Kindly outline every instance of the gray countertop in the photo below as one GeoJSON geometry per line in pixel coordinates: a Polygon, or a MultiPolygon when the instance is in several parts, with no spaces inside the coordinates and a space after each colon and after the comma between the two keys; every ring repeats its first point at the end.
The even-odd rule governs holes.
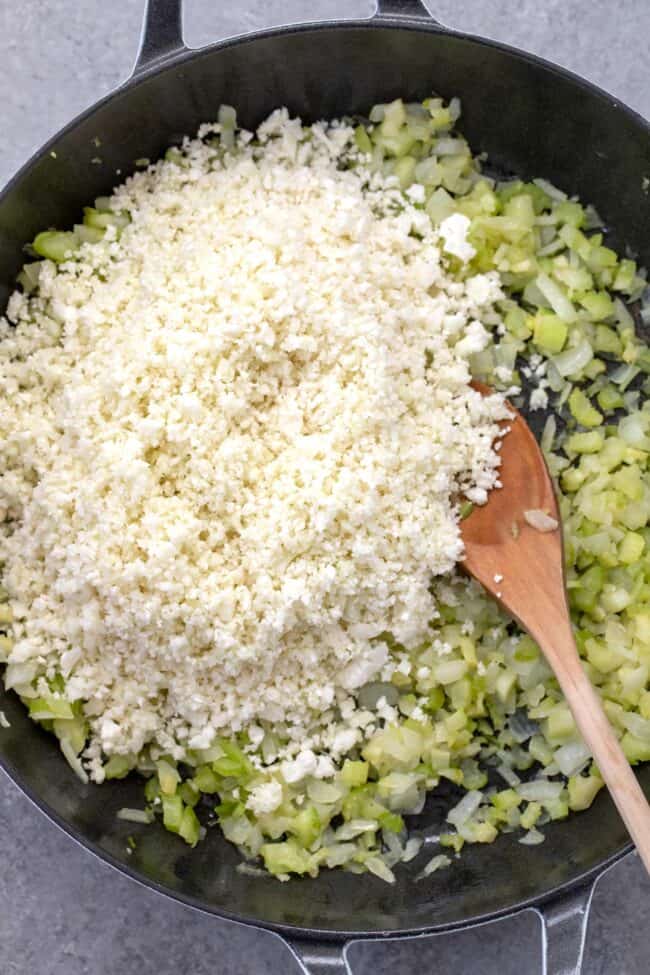
{"type": "MultiPolygon", "coordinates": [[[[0,785],[0,975],[164,975],[175,972],[203,975],[289,975],[298,969],[283,945],[272,935],[204,916],[147,890],[95,860],[52,825],[2,775],[0,785]]],[[[135,58],[143,0],[25,0],[24,4],[0,0],[3,141],[0,151],[0,185],[50,134],[126,77],[135,58]]],[[[650,72],[647,49],[650,32],[650,1],[642,0],[532,0],[428,0],[433,12],[446,24],[496,38],[546,56],[592,79],[650,118],[650,72]]],[[[541,935],[536,915],[528,913],[469,932],[403,942],[358,945],[349,957],[355,974],[451,971],[466,975],[532,975],[541,970],[541,935]]],[[[650,970],[650,885],[636,857],[629,857],[604,876],[595,893],[583,975],[647,975],[650,970]]],[[[370,14],[373,5],[365,0],[250,0],[225,6],[208,0],[186,0],[186,41],[192,46],[251,29],[295,21],[370,14]]]]}

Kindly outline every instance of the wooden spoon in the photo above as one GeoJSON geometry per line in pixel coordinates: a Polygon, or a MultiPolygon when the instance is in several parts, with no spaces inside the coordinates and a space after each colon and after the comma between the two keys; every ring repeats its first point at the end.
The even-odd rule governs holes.
{"type": "MultiPolygon", "coordinates": [[[[582,667],[572,630],[565,587],[563,547],[559,510],[551,478],[541,451],[529,427],[519,413],[510,405],[514,418],[501,425],[509,430],[502,440],[500,478],[503,487],[491,490],[487,504],[477,507],[460,523],[466,551],[463,566],[537,642],[556,676],[582,736],[598,765],[601,774],[644,863],[650,874],[650,807],[607,719],[600,700],[582,667]],[[544,512],[550,519],[543,530],[532,526],[527,518],[535,522],[545,521],[530,512],[544,512]]],[[[484,394],[491,391],[477,382],[475,387],[484,394]]]]}

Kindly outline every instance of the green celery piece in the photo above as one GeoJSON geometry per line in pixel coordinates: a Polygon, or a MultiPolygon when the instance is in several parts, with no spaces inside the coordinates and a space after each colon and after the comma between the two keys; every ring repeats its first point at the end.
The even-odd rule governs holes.
{"type": "Polygon", "coordinates": [[[605,783],[597,776],[593,775],[587,776],[573,776],[569,778],[568,783],[569,808],[573,811],[580,811],[590,807],[595,797],[605,783]]]}
{"type": "Polygon", "coordinates": [[[619,560],[626,565],[632,565],[638,562],[642,556],[646,546],[644,536],[636,532],[628,532],[620,544],[618,552],[619,560]]]}
{"type": "Polygon", "coordinates": [[[599,391],[596,397],[600,409],[605,413],[610,413],[620,408],[624,405],[624,400],[619,390],[611,384],[609,384],[599,391]]]}
{"type": "Polygon", "coordinates": [[[568,405],[571,413],[580,425],[587,427],[594,427],[603,423],[603,417],[601,413],[595,409],[588,398],[582,390],[574,388],[568,398],[568,405]]]}
{"type": "Polygon", "coordinates": [[[614,305],[612,300],[608,293],[603,291],[597,292],[595,290],[581,294],[578,298],[579,303],[585,308],[593,321],[601,321],[614,315],[614,305]]]}
{"type": "Polygon", "coordinates": [[[318,811],[315,806],[311,805],[302,809],[291,821],[289,828],[290,832],[295,835],[303,848],[309,848],[315,841],[324,829],[318,811]]]}
{"type": "Polygon", "coordinates": [[[189,806],[185,806],[182,811],[180,822],[178,828],[178,833],[190,846],[194,847],[198,843],[200,836],[200,823],[193,809],[189,806]]]}
{"type": "Polygon", "coordinates": [[[194,781],[199,791],[208,794],[216,794],[219,790],[219,781],[218,777],[209,765],[202,765],[197,768],[194,775],[194,781]]]}
{"type": "Polygon", "coordinates": [[[78,249],[79,243],[77,236],[72,232],[46,231],[37,235],[32,244],[34,251],[41,256],[58,263],[74,258],[78,249]]]}
{"type": "Polygon", "coordinates": [[[544,351],[553,354],[559,353],[564,347],[568,333],[568,325],[554,313],[541,310],[532,317],[533,333],[533,340],[538,347],[544,351]]]}
{"type": "Polygon", "coordinates": [[[367,782],[369,769],[369,764],[363,760],[355,761],[350,759],[346,759],[341,769],[340,775],[343,782],[350,787],[361,786],[367,782]]]}
{"type": "Polygon", "coordinates": [[[311,855],[294,841],[288,840],[283,842],[267,843],[262,846],[260,852],[267,870],[275,876],[285,874],[295,873],[299,875],[312,872],[313,866],[313,859],[311,855]]]}
{"type": "Polygon", "coordinates": [[[163,817],[163,823],[166,829],[175,833],[179,833],[182,822],[184,807],[180,794],[171,795],[163,794],[161,797],[162,801],[163,817]]]}
{"type": "Polygon", "coordinates": [[[355,128],[355,142],[359,150],[364,153],[368,154],[372,154],[372,143],[366,129],[363,125],[360,125],[355,128]]]}
{"type": "Polygon", "coordinates": [[[156,764],[161,791],[165,795],[172,795],[175,793],[181,777],[175,766],[165,759],[160,759],[156,764]]]}
{"type": "Polygon", "coordinates": [[[623,750],[628,761],[634,764],[641,762],[650,761],[650,742],[640,739],[628,732],[622,738],[621,743],[623,750]]]}
{"type": "Polygon", "coordinates": [[[552,211],[560,223],[567,224],[576,228],[582,227],[585,221],[585,211],[581,204],[573,201],[565,200],[554,205],[552,211]]]}

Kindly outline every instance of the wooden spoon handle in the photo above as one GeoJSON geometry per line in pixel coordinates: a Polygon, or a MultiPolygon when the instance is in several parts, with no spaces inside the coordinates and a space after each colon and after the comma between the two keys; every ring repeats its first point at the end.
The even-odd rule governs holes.
{"type": "Polygon", "coordinates": [[[579,730],[598,766],[603,779],[634,842],[646,869],[650,874],[650,807],[604,712],[600,698],[592,686],[581,664],[568,619],[566,631],[560,629],[562,646],[558,646],[558,629],[550,639],[546,639],[542,648],[551,662],[559,657],[563,665],[557,669],[556,674],[579,730]],[[570,641],[571,647],[562,641],[570,641]]]}

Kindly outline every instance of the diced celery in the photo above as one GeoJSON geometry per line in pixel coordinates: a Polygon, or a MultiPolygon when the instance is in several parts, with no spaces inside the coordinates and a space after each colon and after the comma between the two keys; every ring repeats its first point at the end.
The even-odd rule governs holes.
{"type": "Polygon", "coordinates": [[[294,834],[302,846],[306,848],[310,847],[321,833],[323,828],[318,811],[315,806],[311,805],[301,810],[291,821],[289,825],[290,832],[294,834]]]}
{"type": "Polygon", "coordinates": [[[165,828],[172,832],[179,833],[183,817],[184,806],[180,794],[171,795],[163,794],[162,797],[163,821],[165,828]]]}
{"type": "Polygon", "coordinates": [[[376,141],[389,156],[400,158],[409,154],[414,147],[415,141],[407,127],[405,127],[394,135],[389,135],[385,134],[381,126],[376,135],[376,141]]]}
{"type": "Polygon", "coordinates": [[[530,318],[521,307],[516,306],[508,310],[504,318],[504,323],[507,330],[518,339],[525,340],[531,336],[530,318]]]}
{"type": "Polygon", "coordinates": [[[199,791],[208,794],[216,794],[219,790],[219,781],[218,777],[209,765],[202,765],[197,768],[194,775],[194,781],[199,791]]]}
{"type": "Polygon", "coordinates": [[[568,452],[581,454],[590,453],[596,453],[600,451],[604,443],[605,438],[601,432],[596,430],[582,433],[575,433],[568,438],[565,444],[565,448],[568,452]]]}
{"type": "Polygon", "coordinates": [[[568,224],[574,227],[578,228],[582,227],[585,221],[585,212],[583,207],[579,203],[568,200],[556,204],[553,208],[553,213],[557,218],[558,222],[568,224]]]}
{"type": "MultiPolygon", "coordinates": [[[[106,779],[121,779],[127,776],[130,771],[135,767],[136,759],[134,755],[114,755],[109,758],[104,767],[104,772],[106,779]]],[[[148,780],[157,783],[157,779],[148,780]]]]}
{"type": "Polygon", "coordinates": [[[161,759],[156,764],[160,786],[163,795],[173,795],[180,781],[180,775],[175,767],[167,760],[161,759]]]}
{"type": "Polygon", "coordinates": [[[624,564],[633,564],[639,561],[645,549],[645,539],[643,535],[635,532],[628,532],[620,544],[618,552],[620,561],[624,564]]]}
{"type": "Polygon", "coordinates": [[[406,189],[413,183],[416,165],[416,159],[412,156],[404,156],[398,159],[395,168],[394,173],[398,180],[402,189],[406,189]]]}
{"type": "Polygon", "coordinates": [[[178,833],[189,845],[193,847],[198,843],[200,836],[200,824],[194,810],[189,806],[184,806],[178,829],[178,833]]]}
{"type": "Polygon", "coordinates": [[[588,776],[571,776],[568,781],[569,808],[574,811],[579,811],[589,808],[598,792],[604,785],[603,781],[597,776],[590,775],[588,776]]]}
{"type": "Polygon", "coordinates": [[[588,660],[595,666],[597,670],[604,674],[609,673],[618,669],[624,661],[624,658],[614,650],[595,638],[587,639],[585,646],[588,660]]]}
{"type": "Polygon", "coordinates": [[[563,322],[570,323],[574,322],[576,318],[576,312],[572,302],[568,298],[562,287],[555,282],[551,277],[544,273],[540,273],[535,280],[535,284],[550,306],[555,315],[562,319],[563,322]]]}
{"type": "Polygon", "coordinates": [[[510,218],[520,225],[524,229],[532,229],[535,221],[535,215],[533,203],[531,196],[527,194],[518,194],[511,197],[505,204],[503,209],[504,215],[510,218]]]}
{"type": "Polygon", "coordinates": [[[0,663],[6,663],[14,642],[12,638],[8,636],[0,634],[0,663]]]}
{"type": "Polygon", "coordinates": [[[224,756],[215,760],[212,764],[212,768],[218,775],[243,779],[248,777],[252,774],[253,769],[249,759],[239,746],[235,743],[227,740],[221,740],[220,744],[224,752],[224,756]]]}
{"type": "Polygon", "coordinates": [[[532,828],[537,822],[542,812],[542,805],[538,802],[528,802],[525,811],[521,814],[520,823],[521,827],[527,830],[532,828]]]}
{"type": "Polygon", "coordinates": [[[627,259],[622,259],[619,264],[612,286],[613,289],[619,291],[626,291],[630,289],[634,282],[636,274],[636,264],[633,260],[627,259]]]}
{"type": "Polygon", "coordinates": [[[355,129],[355,141],[358,149],[364,153],[371,154],[372,150],[372,143],[366,129],[363,125],[358,125],[355,129]]]}
{"type": "Polygon", "coordinates": [[[607,292],[602,291],[600,292],[590,291],[579,296],[579,302],[587,311],[593,321],[600,321],[614,315],[614,308],[613,301],[607,292]]]}
{"type": "Polygon", "coordinates": [[[463,846],[465,841],[460,835],[453,833],[448,833],[444,834],[440,834],[439,841],[440,846],[447,848],[452,848],[457,853],[459,853],[463,846]]]}
{"type": "Polygon", "coordinates": [[[76,255],[79,244],[78,237],[72,232],[46,231],[37,235],[33,242],[32,246],[35,252],[43,257],[59,263],[72,258],[76,255]]]}
{"type": "Polygon", "coordinates": [[[192,807],[196,805],[200,798],[200,793],[195,783],[192,779],[187,779],[181,783],[178,791],[182,799],[185,804],[192,807]]]}
{"type": "Polygon", "coordinates": [[[425,708],[429,713],[433,714],[443,707],[445,700],[445,693],[441,686],[435,686],[429,693],[427,702],[425,708]]]}
{"type": "Polygon", "coordinates": [[[628,465],[623,467],[612,475],[612,482],[616,489],[632,500],[639,500],[643,498],[644,494],[644,482],[640,468],[635,465],[628,465]]]}
{"type": "Polygon", "coordinates": [[[570,394],[568,400],[568,405],[571,412],[577,422],[586,427],[594,427],[603,423],[603,415],[597,410],[593,406],[582,390],[574,388],[570,394]]]}
{"type": "Polygon", "coordinates": [[[624,405],[623,397],[617,388],[611,384],[609,384],[599,391],[596,397],[598,403],[601,409],[604,413],[612,412],[620,408],[624,405]]]}
{"type": "Polygon", "coordinates": [[[623,750],[628,761],[634,764],[640,762],[650,761],[650,741],[646,741],[638,738],[628,732],[623,737],[621,743],[623,750]]]}
{"type": "Polygon", "coordinates": [[[75,754],[80,754],[83,750],[86,744],[89,729],[86,721],[80,717],[76,716],[70,719],[58,718],[53,720],[53,731],[60,740],[68,740],[75,754]]]}
{"type": "Polygon", "coordinates": [[[74,714],[71,704],[64,699],[49,696],[34,698],[28,702],[29,713],[33,720],[38,721],[56,719],[70,719],[74,718],[74,714]]]}
{"type": "Polygon", "coordinates": [[[402,99],[397,99],[392,102],[384,106],[384,114],[380,128],[382,135],[391,136],[397,135],[405,124],[407,120],[406,109],[402,99]]]}
{"type": "Polygon", "coordinates": [[[568,333],[568,325],[552,312],[540,311],[532,317],[533,340],[538,347],[549,353],[559,353],[564,348],[568,333]]]}
{"type": "Polygon", "coordinates": [[[457,210],[457,206],[455,202],[448,192],[440,186],[429,198],[426,205],[426,211],[434,225],[438,225],[457,210]]]}
{"type": "Polygon", "coordinates": [[[511,809],[516,808],[521,804],[522,799],[514,789],[506,789],[495,793],[491,796],[490,800],[496,808],[507,812],[511,809]]]}
{"type": "Polygon", "coordinates": [[[528,747],[530,755],[544,766],[549,765],[553,759],[553,750],[541,735],[534,735],[530,740],[528,747]]]}
{"type": "Polygon", "coordinates": [[[563,701],[554,706],[548,716],[546,723],[547,736],[551,742],[562,741],[576,734],[576,732],[574,720],[568,707],[563,701]]]}
{"type": "Polygon", "coordinates": [[[562,798],[552,800],[548,800],[543,804],[550,817],[554,821],[566,818],[569,811],[569,806],[567,801],[562,798]]]}
{"type": "Polygon", "coordinates": [[[472,842],[483,843],[493,843],[498,834],[496,829],[490,822],[473,822],[461,827],[462,832],[467,833],[472,842]]]}
{"type": "MultiPolygon", "coordinates": [[[[144,789],[146,799],[148,803],[153,803],[156,799],[160,797],[160,789],[158,780],[156,776],[153,776],[147,780],[144,789]]],[[[118,775],[113,777],[122,778],[128,773],[128,768],[124,770],[123,775],[118,775]]]]}
{"type": "Polygon", "coordinates": [[[364,761],[355,761],[350,759],[346,759],[341,769],[341,779],[347,785],[352,787],[363,785],[367,782],[369,769],[369,764],[364,761]]]}
{"type": "Polygon", "coordinates": [[[314,864],[312,856],[294,841],[288,840],[284,842],[267,843],[262,846],[260,852],[263,858],[266,869],[274,876],[294,873],[299,875],[314,872],[314,864]]]}
{"type": "Polygon", "coordinates": [[[516,673],[511,670],[504,670],[497,679],[496,684],[496,692],[501,701],[506,702],[511,695],[515,688],[517,677],[516,673]]]}
{"type": "Polygon", "coordinates": [[[88,243],[92,244],[97,243],[103,239],[105,235],[105,229],[92,226],[88,226],[85,224],[79,224],[74,226],[74,232],[77,237],[80,244],[84,244],[88,243]]]}

